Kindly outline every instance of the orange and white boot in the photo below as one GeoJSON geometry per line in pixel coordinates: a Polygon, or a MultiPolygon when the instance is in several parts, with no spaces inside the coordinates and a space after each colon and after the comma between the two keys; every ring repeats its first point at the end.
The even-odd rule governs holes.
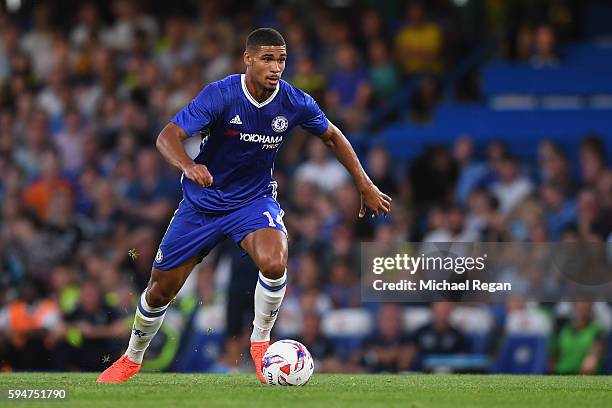
{"type": "Polygon", "coordinates": [[[259,342],[251,342],[250,347],[250,352],[255,368],[256,374],[260,381],[265,384],[266,381],[263,375],[262,366],[262,362],[264,355],[267,350],[269,346],[269,341],[263,341],[259,342]]]}
{"type": "Polygon", "coordinates": [[[133,362],[125,355],[124,355],[116,361],[109,367],[101,373],[96,382],[99,383],[117,383],[124,382],[139,372],[141,368],[141,364],[133,362]]]}

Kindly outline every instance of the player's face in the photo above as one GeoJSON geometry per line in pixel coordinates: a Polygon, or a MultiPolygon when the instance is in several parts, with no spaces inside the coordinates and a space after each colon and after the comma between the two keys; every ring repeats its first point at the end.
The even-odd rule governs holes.
{"type": "Polygon", "coordinates": [[[251,50],[246,50],[244,58],[245,62],[250,72],[250,74],[257,84],[267,91],[273,92],[276,88],[283,72],[285,68],[285,64],[287,56],[286,46],[262,46],[251,50]]]}

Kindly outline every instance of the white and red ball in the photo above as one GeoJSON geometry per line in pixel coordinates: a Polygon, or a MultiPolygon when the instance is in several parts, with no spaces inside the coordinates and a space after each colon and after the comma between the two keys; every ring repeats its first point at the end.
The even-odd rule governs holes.
{"type": "Polygon", "coordinates": [[[301,386],[306,384],[312,375],[314,370],[314,362],[309,352],[303,344],[294,340],[287,339],[275,342],[269,347],[264,356],[262,362],[263,374],[266,380],[269,385],[296,386],[301,386]]]}

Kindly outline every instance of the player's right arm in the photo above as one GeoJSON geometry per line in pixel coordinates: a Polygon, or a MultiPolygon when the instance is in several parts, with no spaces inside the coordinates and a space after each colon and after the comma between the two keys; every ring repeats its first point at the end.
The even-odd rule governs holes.
{"type": "Polygon", "coordinates": [[[164,128],[157,137],[156,146],[159,151],[168,162],[182,171],[186,177],[204,187],[210,186],[213,182],[213,178],[205,165],[195,163],[187,154],[182,143],[182,141],[188,137],[184,130],[173,122],[169,122],[164,128]]]}
{"type": "Polygon", "coordinates": [[[207,86],[186,106],[178,112],[164,128],[157,138],[156,147],[168,162],[181,170],[186,177],[204,187],[209,187],[213,182],[213,177],[205,165],[196,163],[187,154],[182,143],[184,139],[212,125],[222,114],[224,102],[218,83],[212,83],[207,86]]]}

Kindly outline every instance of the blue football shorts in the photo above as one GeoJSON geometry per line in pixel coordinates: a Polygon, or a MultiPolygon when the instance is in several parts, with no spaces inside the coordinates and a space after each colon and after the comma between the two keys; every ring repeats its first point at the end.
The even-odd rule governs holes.
{"type": "Polygon", "coordinates": [[[185,198],[181,201],[171,220],[157,252],[153,265],[155,269],[168,270],[176,267],[198,254],[202,259],[218,244],[226,238],[231,237],[238,245],[247,234],[262,228],[271,228],[280,230],[287,234],[282,218],[284,213],[277,201],[270,197],[264,197],[256,200],[243,207],[226,214],[218,215],[198,211],[185,198]]]}

